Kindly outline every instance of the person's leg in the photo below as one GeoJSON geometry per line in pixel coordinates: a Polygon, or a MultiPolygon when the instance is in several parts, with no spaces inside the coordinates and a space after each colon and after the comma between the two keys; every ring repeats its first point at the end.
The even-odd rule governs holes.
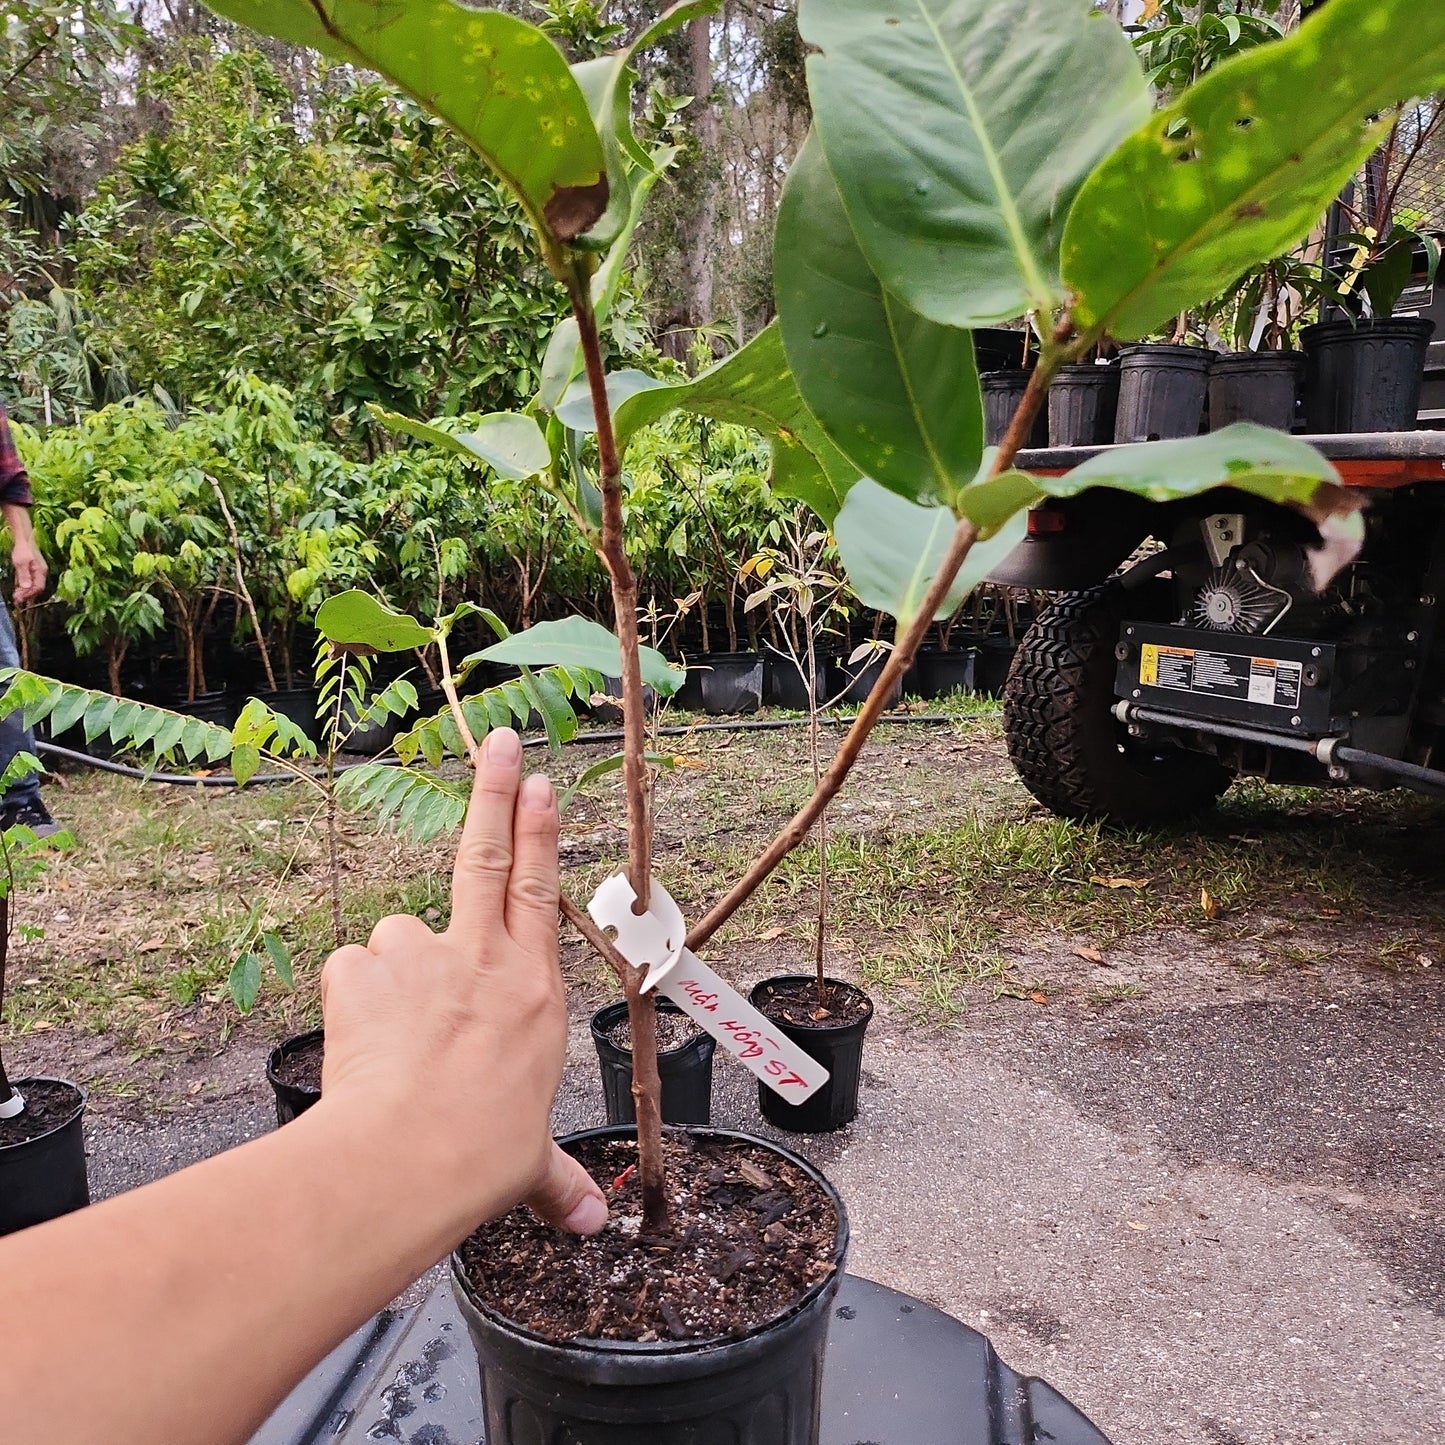
{"type": "MultiPolygon", "coordinates": [[[[21,712],[17,710],[0,720],[0,773],[4,770],[20,751],[36,752],[36,746],[32,730],[24,725],[21,712]]],[[[4,793],[0,806],[9,815],[28,808],[42,808],[39,777],[33,774],[20,780],[4,793]]],[[[21,661],[12,623],[4,599],[0,596],[0,667],[20,667],[21,661]]]]}

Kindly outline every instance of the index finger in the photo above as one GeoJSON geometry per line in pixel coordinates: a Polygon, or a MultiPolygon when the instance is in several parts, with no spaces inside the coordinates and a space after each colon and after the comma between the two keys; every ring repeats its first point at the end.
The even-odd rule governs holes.
{"type": "Polygon", "coordinates": [[[480,956],[487,936],[504,927],[506,897],[513,866],[514,817],[521,773],[522,746],[516,731],[504,727],[489,734],[479,750],[473,788],[453,871],[451,923],[447,931],[480,956]]]}

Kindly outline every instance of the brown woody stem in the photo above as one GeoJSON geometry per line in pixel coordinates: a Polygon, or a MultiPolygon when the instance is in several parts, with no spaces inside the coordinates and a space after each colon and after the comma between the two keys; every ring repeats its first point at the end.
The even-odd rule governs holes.
{"type": "MultiPolygon", "coordinates": [[[[627,557],[624,538],[621,466],[606,385],[606,374],[588,275],[579,262],[568,269],[567,283],[590,390],[596,427],[603,528],[596,547],[610,577],[617,638],[619,642],[624,720],[624,782],[628,829],[628,867],[637,915],[648,910],[651,875],[651,827],[646,725],[641,671],[637,581],[627,557]]],[[[654,1235],[667,1231],[669,1218],[662,1146],[661,1084],[657,1061],[655,1005],[643,991],[644,971],[627,965],[620,975],[627,1004],[632,1043],[633,1081],[644,1233],[654,1235]]]]}
{"type": "MultiPolygon", "coordinates": [[[[815,791],[739,881],[694,927],[687,938],[688,948],[699,950],[806,837],[843,785],[880,717],[894,688],[906,673],[978,535],[973,523],[964,517],[958,524],[941,567],[815,791]]],[[[1059,349],[1072,331],[1066,316],[1041,356],[994,461],[990,478],[1009,470],[1027,438],[1063,355],[1059,349]]]]}

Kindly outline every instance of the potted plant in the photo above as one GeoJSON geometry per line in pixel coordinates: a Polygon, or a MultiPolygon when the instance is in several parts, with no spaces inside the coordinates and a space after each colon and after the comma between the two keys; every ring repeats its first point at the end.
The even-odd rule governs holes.
{"type": "MultiPolygon", "coordinates": [[[[543,34],[512,15],[423,0],[399,10],[367,0],[225,0],[223,12],[383,73],[451,121],[511,185],[574,312],[552,342],[535,403],[463,439],[435,431],[437,444],[507,455],[561,501],[606,565],[615,632],[578,618],[546,622],[484,650],[487,659],[532,666],[567,658],[623,679],[628,867],[608,883],[630,901],[604,911],[617,939],[567,895],[561,912],[615,970],[630,1008],[637,1129],[625,1137],[575,1139],[569,1146],[610,1184],[615,1224],[592,1244],[559,1237],[518,1212],[475,1233],[452,1262],[482,1365],[489,1440],[568,1438],[594,1445],[661,1445],[688,1430],[757,1445],[815,1445],[821,1360],[831,1299],[846,1258],[847,1218],[837,1194],[787,1152],[720,1133],[662,1134],[650,989],[658,986],[765,1073],[797,1049],[744,1028],[730,988],[708,997],[697,953],[804,839],[843,785],[922,639],[1024,535],[1024,511],[1039,498],[1101,484],[1174,499],[1229,485],[1324,516],[1340,505],[1327,464],[1300,441],[1244,426],[1204,439],[1162,477],[1148,447],[1122,448],[1063,478],[1034,477],[1013,468],[1057,371],[1109,336],[1136,340],[1298,240],[1372,137],[1366,121],[1386,103],[1444,86],[1445,18],[1395,0],[1331,0],[1292,38],[1209,74],[1158,116],[1123,32],[1081,0],[969,0],[941,26],[916,7],[865,0],[803,0],[800,17],[817,131],[787,180],[773,258],[780,320],[698,378],[674,382],[606,368],[598,327],[616,295],[634,219],[663,167],[630,126],[629,51],[571,68],[543,34]],[[898,620],[898,641],[810,799],[691,928],[654,877],[637,582],[627,556],[622,459],[634,435],[675,408],[752,425],[773,440],[775,492],[807,502],[833,531],[854,592],[898,620]],[[1000,449],[986,459],[971,328],[1033,314],[1040,355],[1000,449]],[[702,1283],[682,1291],[673,1223],[709,1228],[702,1283]],[[592,408],[586,455],[559,409],[577,379],[592,408]],[[1229,127],[1182,166],[1181,128],[1229,127]],[[724,1289],[712,1282],[727,1239],[747,1239],[724,1289]],[[525,1301],[540,1253],[547,1257],[548,1301],[525,1301]],[[1366,69],[1351,38],[1368,21],[1378,38],[1366,69]],[[1269,125],[1237,125],[1249,107],[1267,106],[1269,125]],[[1285,131],[1301,159],[1281,167],[1278,136],[1285,131]],[[617,1300],[602,1285],[621,1271],[629,1286],[617,1300]]],[[[476,745],[454,686],[448,694],[452,730],[467,756],[476,745]]],[[[639,45],[708,8],[688,2],[653,24],[639,45]]],[[[405,798],[429,782],[401,770],[391,784],[405,798]]]]}
{"type": "Polygon", "coordinates": [[[1401,211],[1398,197],[1429,147],[1445,130],[1445,109],[1435,104],[1396,107],[1384,144],[1366,166],[1362,197],[1340,200],[1338,207],[1354,230],[1337,241],[1343,252],[1333,255],[1324,275],[1326,309],[1335,308],[1344,319],[1324,320],[1304,330],[1306,429],[1313,433],[1397,431],[1416,429],[1426,352],[1435,326],[1428,318],[1394,314],[1410,284],[1433,284],[1442,255],[1438,239],[1411,224],[1419,219],[1401,211]]]}
{"type": "MultiPolygon", "coordinates": [[[[9,1080],[0,1056],[0,1236],[37,1224],[89,1204],[89,1196],[82,1122],[86,1099],[80,1087],[63,1079],[36,1077],[9,1080]]],[[[0,834],[0,1022],[2,1017],[10,942],[17,931],[30,940],[39,936],[39,930],[16,926],[12,905],[17,891],[44,873],[50,849],[70,845],[68,833],[40,839],[28,828],[17,824],[0,834]]],[[[21,751],[0,776],[0,792],[25,776],[45,771],[35,756],[21,751]]]]}
{"type": "Polygon", "coordinates": [[[1120,389],[1120,371],[1117,357],[1101,354],[1110,348],[1098,347],[1094,356],[1061,367],[1048,396],[1048,438],[1050,447],[1082,447],[1108,444],[1114,441],[1120,389]]]}
{"type": "MultiPolygon", "coordinates": [[[[780,1128],[803,1133],[831,1132],[852,1122],[858,1111],[864,1033],[874,1011],[871,999],[857,986],[827,976],[828,818],[825,808],[816,820],[818,897],[814,920],[811,974],[788,974],[765,979],[752,988],[748,1001],[829,1072],[828,1081],[805,1101],[793,1104],[759,1081],[759,1104],[763,1117],[780,1128]]],[[[841,609],[847,583],[823,564],[831,542],[826,532],[795,529],[789,534],[790,554],[773,551],[759,555],[754,572],[767,580],[748,600],[751,609],[770,601],[793,627],[785,625],[781,633],[789,662],[803,681],[808,715],[809,764],[815,791],[821,782],[820,715],[835,699],[823,699],[823,665],[816,642],[831,612],[841,609]]],[[[880,670],[888,654],[877,659],[880,670]]]]}
{"type": "Polygon", "coordinates": [[[1218,430],[1238,422],[1250,422],[1289,432],[1294,426],[1304,361],[1295,345],[1301,314],[1319,296],[1319,268],[1298,250],[1249,270],[1230,291],[1219,308],[1221,328],[1232,347],[1228,355],[1216,356],[1210,373],[1208,391],[1210,430],[1218,430]]]}

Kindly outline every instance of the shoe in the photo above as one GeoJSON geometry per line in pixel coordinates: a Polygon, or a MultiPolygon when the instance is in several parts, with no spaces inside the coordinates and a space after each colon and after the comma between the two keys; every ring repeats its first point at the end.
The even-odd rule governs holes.
{"type": "Polygon", "coordinates": [[[15,826],[23,826],[29,828],[38,840],[61,833],[62,829],[54,820],[42,802],[37,801],[30,803],[0,807],[0,832],[15,826]]]}

